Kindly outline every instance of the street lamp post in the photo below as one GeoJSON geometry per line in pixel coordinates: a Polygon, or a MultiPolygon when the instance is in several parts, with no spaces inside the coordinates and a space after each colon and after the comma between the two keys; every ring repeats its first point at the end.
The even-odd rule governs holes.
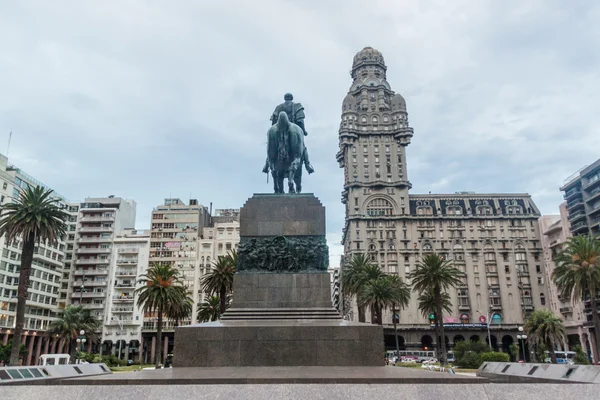
{"type": "Polygon", "coordinates": [[[517,334],[517,338],[519,342],[519,344],[522,345],[523,361],[524,362],[526,362],[525,343],[526,339],[527,339],[527,335],[523,333],[524,330],[522,326],[518,327],[519,334],[517,334]],[[523,340],[523,343],[521,344],[521,340],[523,340]]]}
{"type": "Polygon", "coordinates": [[[79,363],[81,363],[81,354],[83,350],[83,345],[86,343],[85,332],[86,331],[82,330],[78,333],[80,334],[76,341],[79,345],[79,356],[78,354],[79,363]]]}
{"type": "MultiPolygon", "coordinates": [[[[486,322],[487,327],[488,339],[488,343],[490,351],[493,351],[491,343],[490,324],[492,319],[494,315],[499,314],[496,312],[492,312],[491,315],[490,313],[486,322]]],[[[481,314],[482,313],[478,310],[477,310],[475,311],[481,314]]]]}

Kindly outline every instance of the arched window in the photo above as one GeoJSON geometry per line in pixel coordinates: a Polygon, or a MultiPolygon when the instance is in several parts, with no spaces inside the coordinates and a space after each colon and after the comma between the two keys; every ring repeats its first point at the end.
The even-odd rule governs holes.
{"type": "Polygon", "coordinates": [[[423,250],[426,251],[432,251],[432,247],[431,244],[427,243],[426,242],[423,246],[423,250]]]}
{"type": "Polygon", "coordinates": [[[373,116],[372,118],[372,122],[373,124],[377,124],[378,123],[378,119],[377,116],[373,116]]]}
{"type": "Polygon", "coordinates": [[[378,198],[370,201],[366,207],[367,215],[370,216],[391,216],[393,213],[393,206],[387,199],[378,198]]]}
{"type": "Polygon", "coordinates": [[[364,124],[365,122],[366,124],[367,120],[366,116],[362,116],[361,120],[364,124]]]}
{"type": "Polygon", "coordinates": [[[389,118],[387,115],[383,117],[383,122],[389,122],[389,118]]]}
{"type": "Polygon", "coordinates": [[[540,295],[540,301],[542,306],[546,304],[546,301],[545,296],[542,292],[540,295]]]}
{"type": "Polygon", "coordinates": [[[376,251],[376,247],[375,244],[370,244],[369,246],[369,250],[372,251],[376,251]]]}

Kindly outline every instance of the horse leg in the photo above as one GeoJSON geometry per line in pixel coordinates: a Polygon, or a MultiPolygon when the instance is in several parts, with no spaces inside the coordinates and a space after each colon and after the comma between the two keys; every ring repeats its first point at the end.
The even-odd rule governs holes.
{"type": "Polygon", "coordinates": [[[277,178],[278,192],[276,193],[284,193],[283,185],[284,183],[284,175],[281,173],[279,173],[277,178]]]}
{"type": "Polygon", "coordinates": [[[296,192],[299,193],[301,193],[302,187],[302,170],[301,165],[296,171],[295,173],[294,180],[296,188],[296,192]]]}
{"type": "Polygon", "coordinates": [[[295,173],[297,169],[294,162],[291,166],[290,164],[290,168],[287,175],[288,181],[289,193],[296,193],[296,191],[294,185],[294,179],[295,173]]]}

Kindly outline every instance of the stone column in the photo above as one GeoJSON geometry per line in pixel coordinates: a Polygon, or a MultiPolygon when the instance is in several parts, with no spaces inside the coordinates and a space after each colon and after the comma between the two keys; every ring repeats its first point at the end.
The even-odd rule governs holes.
{"type": "Polygon", "coordinates": [[[7,343],[9,338],[9,334],[7,331],[3,336],[2,345],[5,346],[6,346],[7,343]]]}
{"type": "Polygon", "coordinates": [[[37,344],[35,353],[35,357],[32,364],[30,365],[38,365],[39,359],[39,357],[43,354],[41,353],[42,347],[42,343],[44,340],[45,339],[41,336],[38,336],[37,339],[37,344]]]}
{"type": "Polygon", "coordinates": [[[50,350],[50,354],[56,354],[57,345],[58,339],[55,337],[54,337],[50,340],[52,340],[51,348],[50,350]]]}
{"type": "Polygon", "coordinates": [[[49,349],[49,345],[51,340],[50,338],[46,338],[45,340],[44,347],[44,353],[42,354],[48,354],[49,349]]]}
{"type": "Polygon", "coordinates": [[[26,345],[26,341],[27,341],[28,334],[23,333],[21,339],[21,344],[26,345]]]}
{"type": "Polygon", "coordinates": [[[31,365],[31,360],[33,356],[33,352],[34,344],[36,337],[35,335],[30,335],[28,350],[28,352],[25,365],[31,365]]]}
{"type": "Polygon", "coordinates": [[[166,336],[164,338],[164,353],[162,359],[162,364],[164,365],[167,358],[168,352],[169,338],[170,337],[166,336]]]}
{"type": "Polygon", "coordinates": [[[153,364],[155,363],[155,356],[156,340],[156,336],[153,336],[150,350],[150,363],[153,364]]]}
{"type": "Polygon", "coordinates": [[[143,362],[143,344],[144,346],[143,336],[140,337],[140,338],[138,350],[138,360],[140,363],[141,365],[143,362]]]}

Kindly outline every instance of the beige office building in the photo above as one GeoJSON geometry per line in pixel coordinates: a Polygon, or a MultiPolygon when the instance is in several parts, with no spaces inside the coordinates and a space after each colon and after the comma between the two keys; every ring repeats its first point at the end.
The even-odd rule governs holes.
{"type": "Polygon", "coordinates": [[[233,250],[237,250],[240,239],[239,209],[217,209],[214,216],[212,217],[210,226],[203,228],[201,237],[199,238],[198,245],[199,252],[196,273],[196,289],[194,292],[194,311],[193,315],[194,321],[197,321],[197,311],[202,302],[206,301],[207,295],[202,289],[201,280],[204,275],[210,272],[213,263],[220,256],[224,256],[233,250]]]}
{"type": "MultiPolygon", "coordinates": [[[[387,70],[382,53],[368,46],[355,55],[351,71],[352,85],[342,104],[342,115],[339,130],[339,150],[336,157],[344,172],[342,200],[346,208],[346,220],[343,233],[344,261],[356,253],[365,253],[387,273],[397,274],[410,283],[408,276],[424,254],[436,252],[451,260],[464,273],[462,285],[450,292],[453,304],[452,313],[445,315],[446,324],[445,339],[449,345],[461,340],[487,341],[487,324],[490,320],[490,341],[493,348],[507,351],[510,345],[517,342],[516,335],[526,316],[536,308],[545,307],[547,288],[542,263],[542,250],[538,225],[539,211],[528,194],[499,193],[483,194],[464,192],[445,194],[408,194],[412,186],[408,178],[408,147],[413,136],[404,98],[392,90],[386,76],[387,70]]],[[[420,349],[434,347],[436,342],[430,322],[417,308],[417,295],[413,293],[409,307],[399,311],[400,321],[398,328],[401,348],[420,349]]],[[[392,325],[392,310],[384,313],[384,330],[387,349],[396,348],[392,325]]],[[[345,319],[357,320],[356,308],[345,298],[342,304],[345,319]]]]}
{"type": "Polygon", "coordinates": [[[573,351],[576,345],[580,345],[587,355],[597,361],[598,355],[593,355],[593,348],[590,344],[594,342],[593,334],[590,330],[591,324],[586,315],[583,302],[578,299],[566,298],[561,298],[552,280],[552,274],[556,266],[553,260],[557,253],[564,249],[566,242],[572,235],[572,229],[567,208],[567,202],[560,205],[560,215],[542,216],[539,221],[542,238],[545,278],[548,283],[547,288],[548,303],[553,313],[563,319],[567,332],[567,341],[561,345],[563,349],[573,351]]]}

